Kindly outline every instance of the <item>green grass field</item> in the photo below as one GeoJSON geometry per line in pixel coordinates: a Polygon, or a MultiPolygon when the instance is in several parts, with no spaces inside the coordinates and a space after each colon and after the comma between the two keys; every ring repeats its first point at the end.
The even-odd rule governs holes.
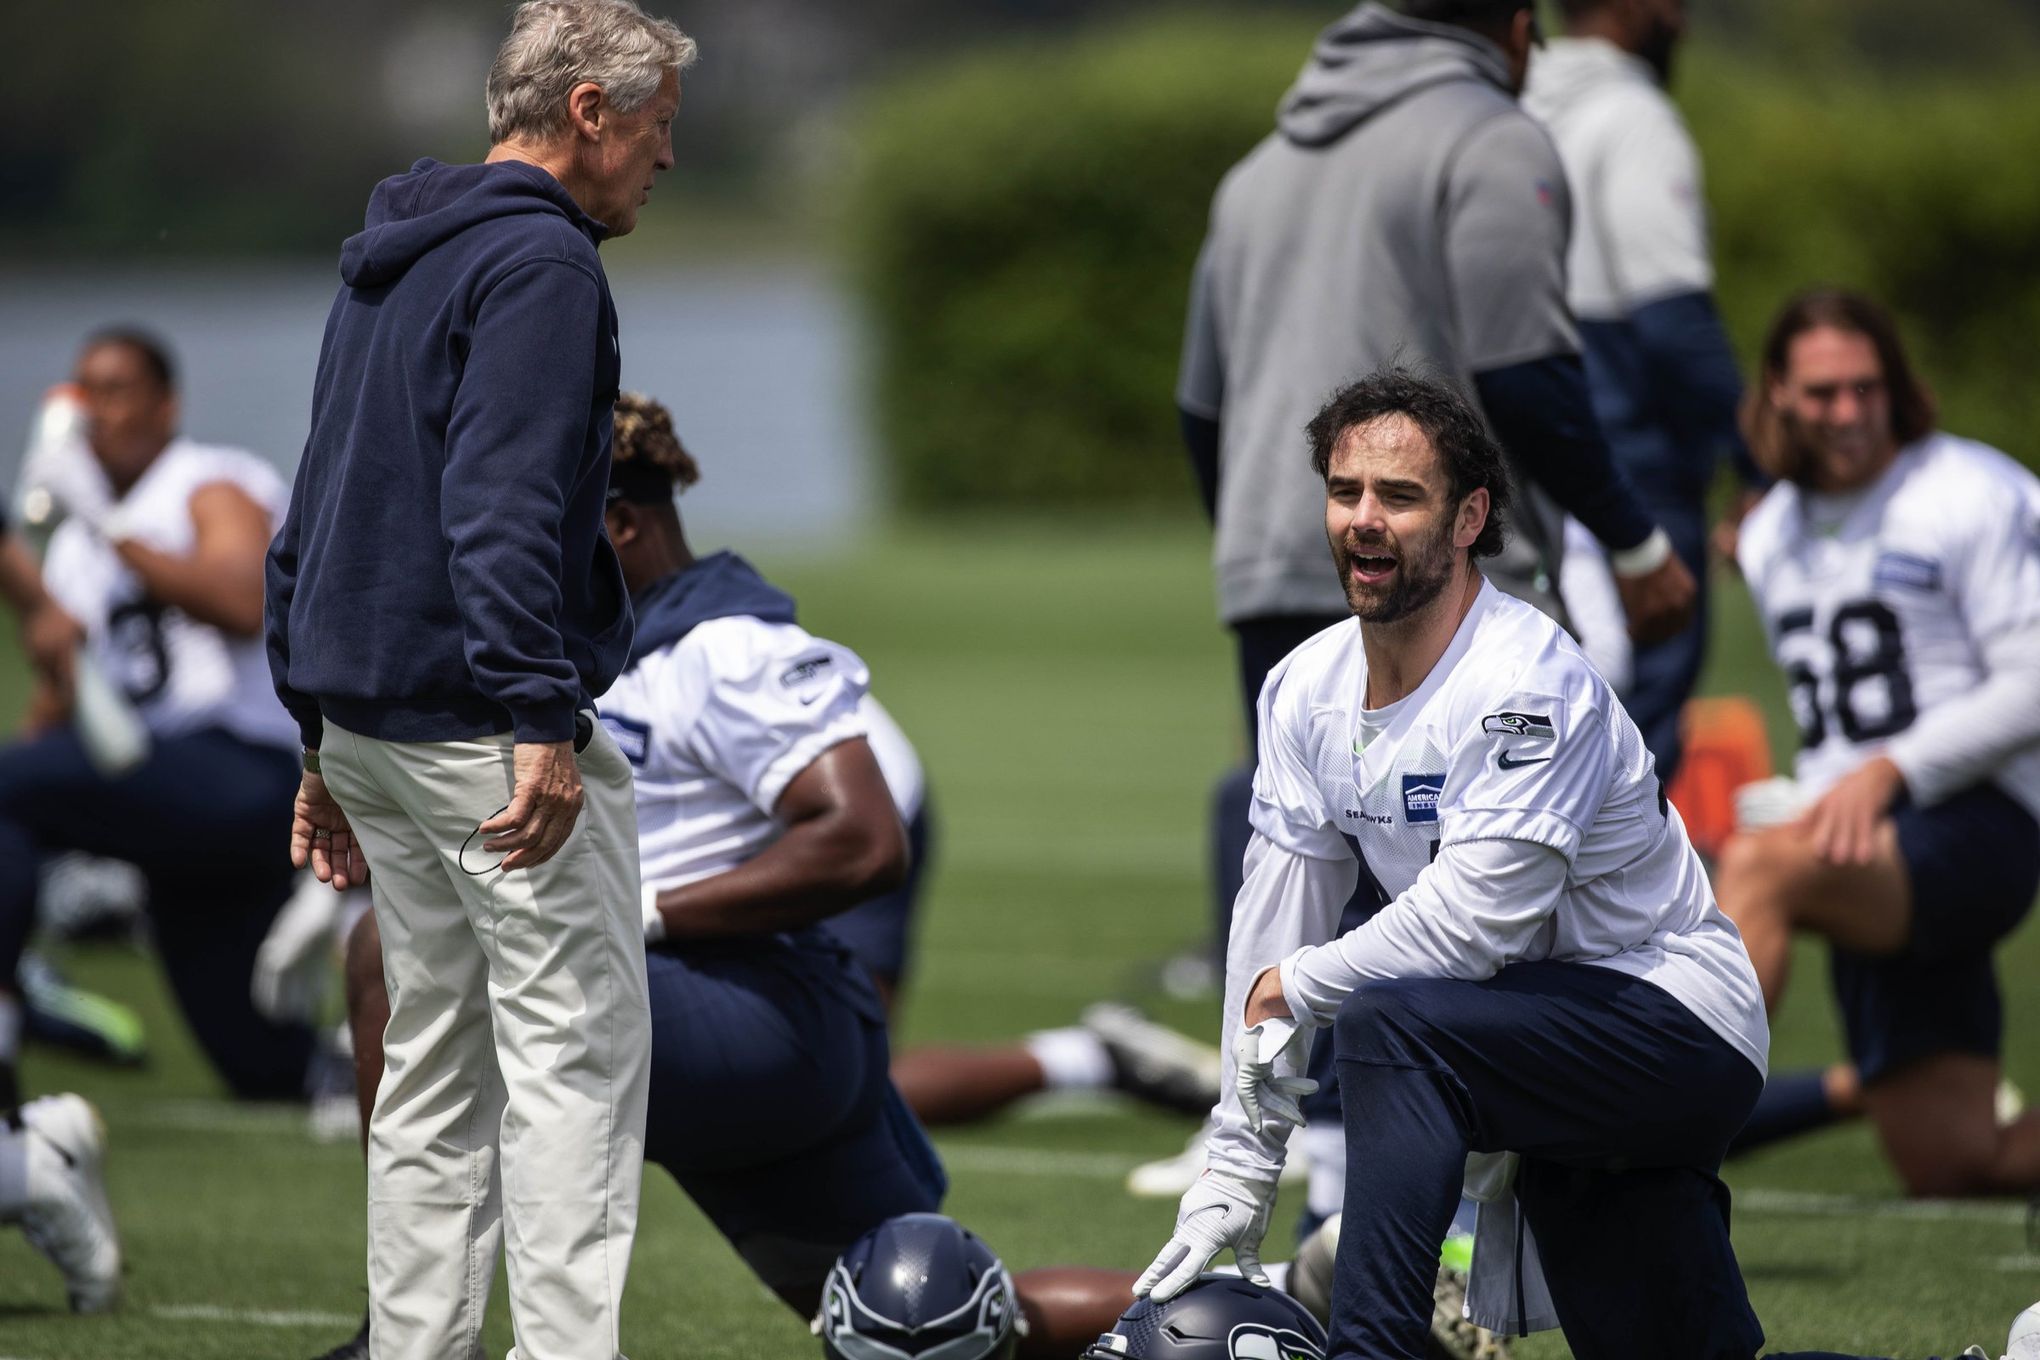
{"type": "MultiPolygon", "coordinates": [[[[1100,521],[902,529],[841,560],[763,559],[801,598],[808,626],[857,647],[930,766],[942,837],[902,1039],[992,1040],[1067,1021],[1090,999],[1121,994],[1199,1033],[1216,1032],[1215,1007],[1169,1003],[1153,989],[1151,963],[1205,933],[1204,805],[1210,783],[1239,747],[1230,654],[1212,613],[1205,537],[1201,530],[1100,521]]],[[[77,980],[134,1001],[148,1017],[156,1060],[145,1072],[113,1072],[31,1051],[25,1074],[31,1091],[78,1088],[101,1104],[113,1131],[112,1191],[129,1253],[127,1304],[113,1317],[70,1319],[56,1275],[13,1233],[0,1232],[0,1360],[301,1360],[350,1334],[362,1306],[362,1171],[354,1146],[312,1142],[300,1110],[228,1104],[181,1029],[151,962],[133,951],[101,947],[67,957],[77,980]]],[[[2040,1257],[2029,1253],[2020,1203],[1904,1205],[1863,1128],[1828,1133],[1732,1167],[1738,1248],[1773,1346],[1916,1356],[2000,1344],[2009,1318],[2040,1295],[2040,1257]]],[[[1174,1206],[1126,1197],[1120,1182],[1133,1163],[1180,1149],[1183,1122],[1107,1101],[1056,1103],[939,1140],[955,1184],[950,1206],[1018,1267],[1064,1262],[1143,1266],[1167,1235],[1174,1206]]],[[[625,1320],[625,1351],[635,1356],[733,1360],[817,1354],[804,1326],[768,1299],[662,1172],[650,1171],[625,1320]]],[[[1783,712],[1739,587],[1725,589],[1710,688],[1758,692],[1780,737],[1783,712]]],[[[1822,965],[1809,953],[1775,1036],[1778,1067],[1818,1063],[1837,1053],[1822,965]]],[[[2040,947],[2029,931],[2006,952],[2011,1072],[2040,1094],[2040,1052],[2029,1039],[2040,1004],[2040,947]]],[[[499,1356],[511,1339],[500,1296],[487,1340],[499,1356]]],[[[1518,1347],[1534,1360],[1567,1354],[1550,1336],[1518,1347]]]]}

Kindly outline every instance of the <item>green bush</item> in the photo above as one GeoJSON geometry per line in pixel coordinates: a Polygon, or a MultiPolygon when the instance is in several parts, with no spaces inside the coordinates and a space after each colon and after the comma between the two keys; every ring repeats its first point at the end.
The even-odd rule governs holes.
{"type": "Polygon", "coordinates": [[[1309,47],[1311,27],[1178,19],[1078,40],[1006,50],[892,86],[872,103],[863,122],[852,219],[859,275],[878,341],[878,418],[898,497],[908,504],[1190,502],[1171,398],[1190,270],[1217,179],[1271,127],[1274,107],[1309,47]]]}
{"type": "MultiPolygon", "coordinates": [[[[985,56],[899,81],[873,98],[863,116],[851,210],[856,267],[876,335],[878,417],[898,499],[909,506],[1191,504],[1171,402],[1188,276],[1218,178],[1272,127],[1273,108],[1309,51],[1313,29],[1290,20],[1176,18],[985,56]]],[[[1723,308],[1747,362],[1775,306],[1794,288],[1820,280],[1859,285],[1897,307],[1946,406],[1949,427],[2024,453],[2040,412],[2040,390],[2027,380],[2027,355],[2040,323],[2040,91],[2003,76],[1964,85],[1780,72],[1722,50],[1699,49],[1684,66],[1678,88],[1707,162],[1723,308]]]]}

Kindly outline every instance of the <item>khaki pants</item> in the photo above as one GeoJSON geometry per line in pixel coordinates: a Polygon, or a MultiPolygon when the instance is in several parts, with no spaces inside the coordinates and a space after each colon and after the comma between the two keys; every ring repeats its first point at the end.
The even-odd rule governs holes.
{"type": "Polygon", "coordinates": [[[507,1253],[516,1360],[616,1360],[618,1315],[638,1215],[651,1031],[641,926],[633,785],[627,762],[601,725],[578,759],[586,796],[575,831],[556,857],[532,870],[502,872],[473,829],[510,802],[514,777],[510,736],[444,743],[391,743],[326,726],[322,771],[369,860],[391,1006],[383,1074],[370,1124],[368,1258],[373,1354],[378,1360],[463,1360],[476,1355],[499,1244],[507,1253]]]}

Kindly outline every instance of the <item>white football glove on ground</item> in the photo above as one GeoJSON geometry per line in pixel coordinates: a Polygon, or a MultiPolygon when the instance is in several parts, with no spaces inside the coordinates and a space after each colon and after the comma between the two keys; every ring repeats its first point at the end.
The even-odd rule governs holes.
{"type": "Polygon", "coordinates": [[[1241,1030],[1235,1038],[1236,1088],[1250,1129],[1260,1133],[1267,1117],[1275,1117],[1300,1127],[1305,1122],[1299,1099],[1317,1091],[1318,1083],[1311,1078],[1275,1076],[1277,1061],[1288,1057],[1300,1068],[1308,1057],[1308,1039],[1304,1030],[1292,1020],[1275,1018],[1241,1030]]]}
{"type": "Polygon", "coordinates": [[[1277,1189],[1275,1182],[1253,1182],[1221,1170],[1207,1170],[1183,1196],[1174,1233],[1153,1263],[1140,1276],[1133,1289],[1134,1296],[1168,1300],[1192,1284],[1219,1253],[1229,1248],[1233,1251],[1241,1274],[1264,1288],[1272,1284],[1259,1255],[1277,1189]]]}
{"type": "Polygon", "coordinates": [[[301,875],[296,889],[277,916],[257,953],[251,981],[251,998],[259,1013],[274,1021],[313,1018],[331,980],[345,896],[307,872],[301,875]]]}
{"type": "Polygon", "coordinates": [[[1744,784],[1734,791],[1737,830],[1745,831],[1760,830],[1792,821],[1800,815],[1808,801],[1793,778],[1779,776],[1744,784]]]}

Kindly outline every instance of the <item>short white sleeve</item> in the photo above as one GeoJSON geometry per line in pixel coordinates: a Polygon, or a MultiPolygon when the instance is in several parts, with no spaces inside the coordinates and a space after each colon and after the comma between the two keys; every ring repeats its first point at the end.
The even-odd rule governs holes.
{"type": "Polygon", "coordinates": [[[1546,846],[1572,862],[1606,799],[1613,758],[1606,720],[1587,694],[1572,698],[1518,689],[1483,711],[1455,747],[1439,813],[1441,847],[1482,839],[1520,840],[1546,846]]]}
{"type": "Polygon", "coordinates": [[[1281,849],[1310,858],[1336,860],[1353,858],[1352,851],[1334,825],[1310,760],[1312,712],[1308,685],[1293,673],[1294,654],[1271,671],[1258,701],[1260,731],[1250,819],[1253,829],[1281,849]]]}
{"type": "Polygon", "coordinates": [[[869,688],[869,671],[853,652],[787,624],[764,624],[752,618],[712,620],[694,630],[687,642],[699,645],[708,660],[710,677],[703,709],[686,740],[702,765],[747,794],[754,805],[769,815],[790,782],[831,747],[866,734],[859,706],[869,688]]]}
{"type": "Polygon", "coordinates": [[[1675,296],[1711,290],[1714,281],[1699,158],[1689,134],[1669,105],[1639,98],[1627,101],[1619,129],[1607,140],[1605,161],[1593,168],[1594,182],[1586,210],[1594,213],[1624,312],[1675,296]]]}

